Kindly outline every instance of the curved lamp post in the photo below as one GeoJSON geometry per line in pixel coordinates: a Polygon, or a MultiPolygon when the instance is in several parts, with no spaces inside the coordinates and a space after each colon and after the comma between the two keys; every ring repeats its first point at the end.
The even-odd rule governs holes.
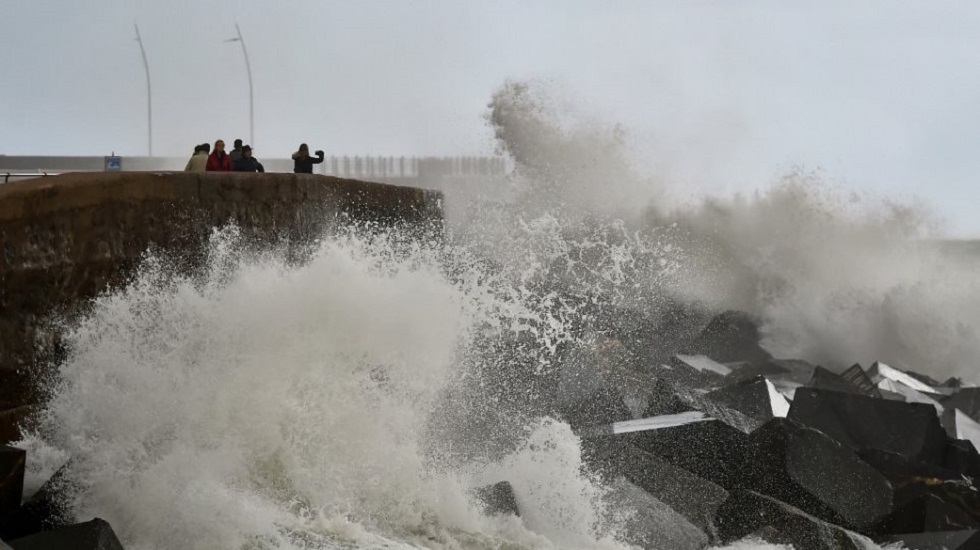
{"type": "Polygon", "coordinates": [[[237,36],[224,41],[227,42],[239,42],[241,45],[245,61],[248,79],[249,91],[249,108],[250,130],[250,145],[254,146],[254,108],[252,74],[250,66],[249,59],[244,39],[241,33],[239,26],[236,21],[235,25],[237,36]]]}
{"type": "Polygon", "coordinates": [[[134,26],[136,31],[136,41],[138,42],[145,71],[147,91],[147,105],[148,127],[148,154],[151,158],[153,155],[152,142],[152,113],[151,90],[150,71],[149,73],[148,63],[144,47],[141,38],[138,26],[134,22],[134,26]]]}

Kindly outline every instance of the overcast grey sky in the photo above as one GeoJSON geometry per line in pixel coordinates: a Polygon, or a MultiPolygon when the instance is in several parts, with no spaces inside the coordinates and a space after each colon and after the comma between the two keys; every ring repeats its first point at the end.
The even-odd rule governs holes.
{"type": "Polygon", "coordinates": [[[903,198],[920,197],[933,204],[957,236],[980,236],[980,185],[980,4],[969,2],[640,2],[419,0],[399,2],[294,0],[287,2],[233,0],[0,0],[0,154],[146,154],[145,81],[132,23],[140,24],[153,79],[154,148],[157,155],[185,156],[197,142],[248,137],[248,95],[244,64],[238,44],[222,42],[241,24],[254,70],[257,156],[285,156],[302,140],[331,154],[445,155],[489,153],[492,138],[482,119],[490,94],[507,79],[544,79],[587,112],[627,126],[638,158],[665,168],[678,183],[713,192],[756,189],[794,166],[822,169],[828,179],[849,188],[903,198]]]}

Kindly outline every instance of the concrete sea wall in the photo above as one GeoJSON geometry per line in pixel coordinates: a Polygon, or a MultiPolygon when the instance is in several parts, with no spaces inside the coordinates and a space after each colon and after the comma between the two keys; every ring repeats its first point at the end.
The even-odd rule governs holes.
{"type": "Polygon", "coordinates": [[[178,261],[193,262],[201,258],[213,228],[235,222],[247,238],[305,244],[351,221],[375,222],[381,226],[404,225],[439,230],[442,219],[442,196],[439,192],[316,175],[164,172],[126,172],[118,173],[73,173],[0,185],[0,412],[30,403],[38,397],[31,391],[30,374],[49,360],[52,347],[43,344],[50,335],[43,329],[51,313],[70,313],[112,284],[123,283],[149,248],[159,250],[178,261]]]}

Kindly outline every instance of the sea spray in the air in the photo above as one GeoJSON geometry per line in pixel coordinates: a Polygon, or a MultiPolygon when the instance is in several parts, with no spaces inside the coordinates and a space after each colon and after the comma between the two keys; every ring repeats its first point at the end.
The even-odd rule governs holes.
{"type": "Polygon", "coordinates": [[[448,472],[424,449],[426,420],[461,352],[479,332],[484,338],[510,331],[527,334],[533,314],[508,295],[506,303],[461,265],[450,283],[431,250],[393,254],[386,238],[339,238],[322,246],[301,266],[288,266],[274,258],[237,255],[234,230],[216,234],[209,269],[200,278],[172,274],[164,263],[148,260],[130,285],[96,299],[89,313],[66,334],[67,355],[47,409],[41,437],[71,458],[70,477],[78,487],[70,506],[78,516],[107,518],[130,548],[323,548],[399,543],[435,547],[618,547],[602,516],[602,490],[582,475],[575,436],[564,425],[547,422],[527,431],[524,439],[499,461],[486,463],[501,479],[476,466],[448,472]],[[528,514],[524,520],[485,517],[467,493],[474,484],[505,479],[512,481],[528,514]],[[529,463],[539,464],[537,471],[521,471],[529,463]],[[541,485],[543,471],[551,477],[541,485]]]}
{"type": "MultiPolygon", "coordinates": [[[[679,201],[664,178],[641,175],[633,167],[623,128],[583,115],[554,98],[554,92],[538,82],[507,83],[493,97],[488,118],[496,133],[498,148],[514,159],[518,194],[507,212],[528,224],[562,213],[563,231],[574,235],[584,224],[623,226],[627,234],[641,236],[643,248],[655,244],[662,261],[667,254],[671,269],[634,270],[619,288],[643,288],[647,292],[629,305],[657,317],[665,303],[678,302],[717,311],[740,308],[761,320],[768,347],[778,356],[799,358],[837,368],[879,360],[939,376],[959,375],[973,381],[980,350],[980,281],[974,276],[979,259],[936,245],[939,223],[924,204],[847,192],[824,183],[814,172],[796,171],[746,197],[709,197],[699,201],[679,201]]],[[[516,224],[500,224],[498,230],[507,246],[489,247],[506,258],[526,239],[516,224]]],[[[500,217],[493,208],[488,218],[500,217]]]]}
{"type": "Polygon", "coordinates": [[[688,230],[689,246],[704,253],[687,255],[688,267],[709,276],[686,278],[673,287],[683,296],[704,301],[717,309],[738,309],[756,314],[763,322],[767,345],[777,356],[801,358],[833,368],[880,360],[940,377],[959,375],[976,382],[975,365],[980,352],[977,330],[980,325],[980,284],[973,275],[976,261],[947,254],[930,239],[932,220],[920,207],[867,198],[846,200],[807,174],[793,174],[749,200],[707,201],[698,208],[673,213],[672,219],[688,230]]]}
{"type": "MultiPolygon", "coordinates": [[[[655,329],[680,311],[695,323],[732,306],[762,319],[769,347],[778,354],[834,364],[882,359],[938,373],[961,371],[975,355],[979,292],[964,268],[917,241],[926,228],[919,210],[873,201],[847,207],[806,175],[796,175],[749,200],[709,200],[691,207],[669,202],[669,188],[658,179],[642,177],[630,166],[621,129],[557,114],[532,86],[513,83],[493,96],[488,119],[516,169],[500,202],[471,204],[462,195],[447,194],[448,224],[445,244],[419,245],[397,235],[347,233],[324,240],[299,262],[275,253],[247,254],[232,230],[216,234],[208,266],[200,275],[178,274],[162,259],[149,257],[132,283],[98,298],[84,317],[66,327],[67,352],[34,446],[48,459],[31,467],[48,473],[66,458],[76,490],[69,505],[79,518],[106,517],[130,548],[337,548],[360,547],[503,548],[627,548],[633,509],[618,506],[609,487],[585,469],[578,438],[556,413],[580,381],[567,375],[579,365],[597,364],[596,383],[628,385],[646,364],[671,348],[655,329]],[[470,488],[503,480],[511,482],[523,516],[488,517],[471,497],[470,488]]],[[[749,540],[731,548],[776,548],[749,540]]]]}

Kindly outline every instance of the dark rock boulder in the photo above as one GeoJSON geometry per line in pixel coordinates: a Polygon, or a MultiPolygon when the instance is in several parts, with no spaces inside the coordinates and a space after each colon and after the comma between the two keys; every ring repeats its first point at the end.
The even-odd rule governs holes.
{"type": "Polygon", "coordinates": [[[655,382],[648,398],[648,405],[642,416],[650,417],[674,414],[691,411],[699,410],[698,393],[690,389],[685,389],[681,385],[667,381],[666,379],[660,378],[655,382]]]}
{"type": "Polygon", "coordinates": [[[882,520],[892,509],[892,488],[887,479],[861,460],[854,452],[820,432],[785,419],[775,419],[749,435],[750,462],[755,468],[752,489],[785,502],[821,519],[864,532],[882,520]]]}
{"type": "Polygon", "coordinates": [[[784,372],[769,374],[765,374],[766,379],[770,381],[782,395],[791,401],[795,394],[795,390],[800,387],[807,385],[812,378],[816,366],[801,360],[791,359],[775,359],[768,362],[775,367],[781,368],[784,372]]]}
{"type": "Polygon", "coordinates": [[[606,502],[626,514],[625,527],[622,533],[623,541],[633,546],[651,550],[669,549],[674,550],[702,550],[707,546],[710,540],[709,536],[670,506],[624,478],[618,478],[611,483],[606,494],[606,502]]]}
{"type": "Polygon", "coordinates": [[[743,361],[724,364],[733,371],[725,377],[725,385],[743,382],[758,376],[773,377],[787,376],[792,374],[790,370],[774,361],[770,361],[759,363],[755,363],[743,361]]]}
{"type": "Polygon", "coordinates": [[[808,387],[823,390],[834,391],[858,395],[869,395],[840,376],[818,365],[814,370],[811,378],[806,385],[808,387]]]}
{"type": "Polygon", "coordinates": [[[473,497],[481,506],[485,514],[490,515],[502,515],[511,514],[516,516],[520,516],[519,510],[512,485],[508,481],[504,481],[494,484],[477,488],[472,491],[473,497]]]}
{"type": "Polygon", "coordinates": [[[747,462],[748,435],[721,421],[711,420],[662,429],[630,433],[623,436],[639,448],[655,455],[667,462],[728,489],[744,486],[748,480],[745,473],[750,469],[747,462]]]}
{"type": "Polygon", "coordinates": [[[946,408],[955,408],[960,410],[975,421],[980,422],[980,388],[974,387],[969,387],[960,389],[951,395],[942,399],[941,404],[946,408]]]}
{"type": "Polygon", "coordinates": [[[910,370],[903,370],[904,373],[922,383],[932,388],[942,387],[944,383],[943,383],[927,375],[923,374],[910,370]]]}
{"type": "Polygon", "coordinates": [[[840,377],[859,390],[862,394],[874,397],[881,397],[881,393],[875,384],[859,364],[854,364],[840,374],[840,377]]]}
{"type": "Polygon", "coordinates": [[[943,459],[941,466],[945,469],[956,473],[962,476],[968,476],[972,478],[980,477],[980,456],[971,441],[948,438],[945,445],[943,459]]]}
{"type": "Polygon", "coordinates": [[[954,439],[969,440],[977,447],[980,443],[980,423],[977,422],[964,412],[955,407],[947,407],[941,417],[941,422],[949,437],[954,439]]]}
{"type": "Polygon", "coordinates": [[[72,487],[68,478],[70,463],[63,466],[28,499],[17,509],[10,514],[0,519],[0,538],[15,539],[43,531],[64,527],[70,524],[72,519],[68,504],[68,500],[72,487]]]}
{"type": "Polygon", "coordinates": [[[705,400],[716,403],[744,414],[761,422],[765,422],[777,417],[785,417],[789,409],[789,404],[785,397],[780,394],[772,383],[762,376],[759,376],[712,391],[705,396],[705,400]]]}
{"type": "Polygon", "coordinates": [[[801,383],[806,382],[812,375],[812,373],[816,366],[806,361],[799,359],[787,359],[771,359],[768,363],[785,371],[785,375],[801,383]]]}
{"type": "Polygon", "coordinates": [[[886,537],[880,540],[883,544],[900,543],[905,550],[980,550],[980,531],[974,530],[964,530],[962,531],[954,531],[908,534],[886,537]]]}
{"type": "Polygon", "coordinates": [[[642,417],[652,417],[675,414],[692,411],[699,411],[728,425],[747,434],[762,425],[763,421],[759,420],[714,400],[708,398],[698,389],[686,387],[660,379],[655,383],[648,399],[649,404],[642,417]]]}
{"type": "Polygon", "coordinates": [[[936,496],[944,502],[961,510],[972,519],[980,521],[980,492],[971,482],[964,480],[942,480],[930,478],[912,478],[895,485],[895,508],[899,509],[909,503],[929,495],[936,496]]]}
{"type": "Polygon", "coordinates": [[[723,366],[703,356],[693,356],[679,355],[673,357],[665,363],[653,367],[650,372],[656,379],[666,381],[677,387],[684,388],[712,389],[721,386],[724,382],[724,376],[712,368],[704,368],[707,363],[723,366]]]}
{"type": "Polygon", "coordinates": [[[914,463],[899,455],[878,451],[866,452],[862,458],[888,477],[894,488],[894,512],[875,529],[880,533],[904,533],[920,529],[959,528],[980,522],[980,493],[973,482],[960,475],[933,466],[914,463]],[[941,527],[945,521],[948,527],[941,527]]]}
{"type": "MultiPolygon", "coordinates": [[[[653,384],[653,377],[637,367],[632,354],[621,340],[607,336],[591,335],[583,342],[574,343],[566,351],[561,366],[547,376],[532,377],[528,382],[529,387],[534,382],[534,378],[554,378],[553,396],[555,412],[575,428],[584,426],[628,420],[640,416],[646,405],[643,400],[645,387],[653,384]]],[[[532,366],[527,366],[525,372],[534,370],[532,366]]],[[[498,378],[499,374],[495,371],[491,378],[498,378]]]]}
{"type": "Polygon", "coordinates": [[[26,458],[26,452],[22,449],[6,446],[0,446],[0,518],[6,517],[13,513],[20,505],[23,492],[26,458]]]}
{"type": "Polygon", "coordinates": [[[881,398],[882,394],[878,388],[870,379],[860,366],[856,364],[838,375],[822,367],[818,366],[813,370],[812,377],[806,385],[812,388],[872,397],[881,398]]]}
{"type": "Polygon", "coordinates": [[[900,454],[916,461],[941,465],[945,452],[946,435],[940,423],[934,407],[924,404],[892,401],[845,393],[807,388],[798,388],[787,418],[821,431],[856,451],[864,449],[879,449],[900,454]]]}
{"type": "Polygon", "coordinates": [[[34,410],[34,408],[28,405],[24,405],[16,408],[0,411],[0,445],[4,445],[21,440],[21,429],[27,422],[34,410]]]}
{"type": "Polygon", "coordinates": [[[939,387],[948,388],[948,389],[957,390],[963,387],[963,379],[954,376],[949,378],[945,381],[940,384],[939,387]]]}
{"type": "Polygon", "coordinates": [[[960,473],[946,469],[940,465],[934,464],[929,464],[914,460],[899,454],[875,449],[862,449],[856,453],[862,460],[884,476],[895,485],[901,485],[917,478],[940,480],[959,480],[963,477],[960,473]]]}
{"type": "Polygon", "coordinates": [[[576,400],[566,399],[558,403],[558,413],[575,431],[584,427],[630,420],[633,416],[622,394],[617,390],[610,388],[603,388],[595,391],[590,394],[581,396],[576,400]]]}
{"type": "Polygon", "coordinates": [[[681,351],[685,344],[694,340],[703,328],[712,318],[713,313],[704,308],[686,301],[673,300],[665,297],[664,303],[658,308],[659,312],[654,313],[650,319],[652,326],[648,326],[643,338],[646,342],[645,349],[641,354],[647,364],[662,364],[681,351]]]}
{"type": "Polygon", "coordinates": [[[632,445],[627,444],[622,446],[602,445],[597,451],[594,462],[595,468],[607,478],[614,479],[621,476],[678,512],[702,531],[711,535],[715,533],[714,518],[720,505],[728,498],[728,492],[720,486],[632,445]]]}
{"type": "Polygon", "coordinates": [[[705,355],[721,363],[739,361],[764,362],[772,359],[772,355],[759,345],[761,337],[758,325],[747,313],[736,311],[727,311],[713,318],[697,337],[683,347],[684,354],[705,355]]]}
{"type": "MultiPolygon", "coordinates": [[[[711,405],[704,409],[712,411],[711,415],[695,410],[688,410],[675,414],[650,417],[608,425],[596,426],[580,432],[587,442],[583,451],[590,456],[596,447],[634,445],[674,465],[688,470],[696,475],[725,487],[741,486],[744,481],[748,428],[740,429],[711,416],[716,412],[726,413],[725,409],[706,401],[700,405],[711,405]]],[[[760,424],[734,411],[729,411],[729,415],[751,425],[760,424]]],[[[690,409],[681,399],[674,395],[670,407],[690,409]]]]}
{"type": "Polygon", "coordinates": [[[968,529],[976,529],[980,524],[959,508],[932,494],[926,494],[905,503],[895,510],[876,527],[875,531],[880,534],[900,534],[942,531],[956,531],[968,529]]]}
{"type": "Polygon", "coordinates": [[[40,533],[13,540],[8,543],[14,550],[122,550],[123,547],[109,524],[100,518],[96,518],[91,521],[40,533]]]}
{"type": "Polygon", "coordinates": [[[716,520],[722,540],[726,542],[730,542],[741,539],[749,535],[756,535],[773,544],[791,544],[795,550],[865,550],[871,547],[868,539],[837,526],[823,521],[777,499],[751,491],[738,490],[733,492],[719,510],[716,520]]]}

